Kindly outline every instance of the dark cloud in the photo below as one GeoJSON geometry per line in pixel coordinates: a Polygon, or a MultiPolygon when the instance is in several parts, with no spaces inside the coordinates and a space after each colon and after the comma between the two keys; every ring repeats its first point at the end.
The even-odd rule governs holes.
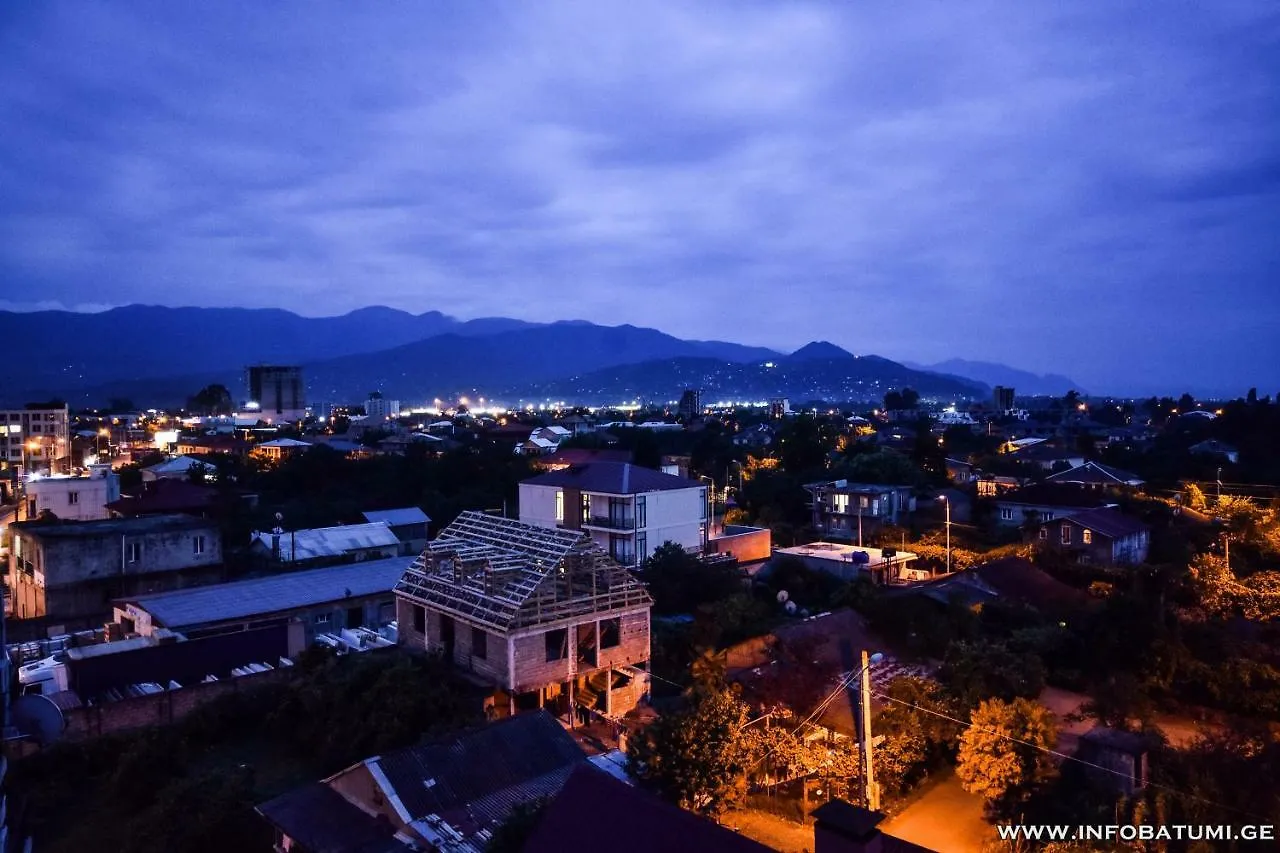
{"type": "Polygon", "coordinates": [[[0,15],[0,277],[5,305],[95,306],[128,303],[276,306],[317,315],[378,303],[414,310],[651,325],[680,335],[794,347],[814,337],[917,362],[962,356],[1072,374],[1092,388],[1143,389],[1280,383],[1277,223],[1280,219],[1279,19],[1271,3],[1219,2],[1156,15],[1147,4],[1096,1],[1048,6],[997,1],[930,8],[839,3],[492,3],[473,4],[308,4],[306,9],[238,2],[191,8],[166,3],[24,4],[0,15]]]}

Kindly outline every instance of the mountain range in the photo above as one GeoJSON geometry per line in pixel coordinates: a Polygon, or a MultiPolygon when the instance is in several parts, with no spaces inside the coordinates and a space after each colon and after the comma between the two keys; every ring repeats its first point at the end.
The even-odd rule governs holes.
{"type": "Polygon", "coordinates": [[[920,365],[908,362],[903,363],[910,367],[930,372],[960,377],[980,382],[993,387],[997,385],[1015,389],[1019,394],[1031,395],[1060,396],[1072,390],[1085,394],[1085,389],[1068,377],[1053,373],[1041,375],[996,363],[953,358],[933,365],[920,365]]]}
{"type": "MultiPolygon", "coordinates": [[[[683,340],[656,330],[628,325],[603,326],[579,320],[544,323],[497,317],[462,321],[435,311],[415,314],[383,307],[366,308],[336,317],[308,318],[279,309],[174,308],[134,305],[93,314],[58,311],[27,313],[0,312],[0,331],[12,357],[0,369],[0,403],[12,405],[60,396],[74,407],[103,407],[111,397],[159,406],[179,405],[206,384],[224,383],[236,397],[243,393],[243,366],[262,363],[302,364],[311,401],[355,402],[376,389],[407,404],[467,394],[513,400],[563,399],[584,402],[615,402],[630,398],[671,399],[686,387],[703,387],[706,399],[759,399],[781,395],[794,399],[879,400],[888,389],[911,385],[927,397],[958,399],[986,397],[990,378],[1034,394],[1027,373],[1000,365],[955,361],[923,369],[872,355],[856,356],[829,342],[813,342],[789,355],[765,348],[720,341],[683,340]]],[[[1048,383],[1073,384],[1061,377],[1038,377],[1048,383]]]]}

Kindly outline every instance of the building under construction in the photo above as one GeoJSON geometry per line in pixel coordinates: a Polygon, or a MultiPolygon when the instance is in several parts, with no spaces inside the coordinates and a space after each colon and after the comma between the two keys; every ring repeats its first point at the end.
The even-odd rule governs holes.
{"type": "Polygon", "coordinates": [[[476,512],[465,512],[443,530],[406,571],[396,588],[400,644],[410,648],[423,648],[443,654],[461,669],[494,688],[494,709],[499,714],[542,707],[570,717],[580,706],[615,720],[631,710],[648,691],[651,599],[643,586],[582,531],[541,527],[476,512]]]}

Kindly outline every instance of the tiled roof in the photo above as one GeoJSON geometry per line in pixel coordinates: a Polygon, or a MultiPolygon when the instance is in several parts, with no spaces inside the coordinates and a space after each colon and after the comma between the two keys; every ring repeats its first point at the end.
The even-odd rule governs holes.
{"type": "Polygon", "coordinates": [[[257,806],[256,810],[270,823],[310,853],[398,853],[411,849],[394,838],[395,830],[389,821],[375,818],[349,802],[338,793],[323,783],[313,782],[257,806]]]}
{"type": "Polygon", "coordinates": [[[323,603],[385,592],[390,600],[392,589],[402,574],[407,558],[395,557],[311,570],[143,596],[127,599],[151,614],[163,626],[179,630],[188,626],[245,618],[317,605],[323,603]]]}
{"type": "Polygon", "coordinates": [[[562,853],[566,850],[605,848],[611,853],[650,853],[692,850],[701,853],[765,853],[771,849],[704,818],[664,802],[591,766],[585,766],[574,771],[560,793],[544,813],[536,829],[523,848],[526,853],[562,853]]]}
{"type": "Polygon", "coordinates": [[[451,739],[398,751],[366,761],[376,778],[381,774],[411,820],[418,821],[433,816],[441,817],[466,837],[501,823],[517,805],[557,793],[575,767],[587,764],[586,754],[555,718],[543,710],[507,718],[451,739]]]}
{"type": "Polygon", "coordinates": [[[1109,538],[1116,539],[1140,533],[1148,529],[1143,523],[1109,507],[1086,511],[1073,513],[1060,520],[1068,520],[1109,538]]]}
{"type": "Polygon", "coordinates": [[[1078,590],[1057,580],[1029,561],[1019,557],[1007,557],[975,566],[939,580],[910,588],[944,602],[956,593],[962,598],[979,600],[993,596],[1017,602],[1044,612],[1052,612],[1081,605],[1087,602],[1087,596],[1078,590]]]}
{"type": "Polygon", "coordinates": [[[628,463],[593,462],[580,466],[571,466],[566,469],[536,476],[522,482],[533,485],[577,488],[584,491],[620,495],[628,495],[659,491],[698,488],[701,483],[628,463]]]}
{"type": "Polygon", "coordinates": [[[1096,462],[1090,461],[1072,469],[1052,475],[1046,478],[1046,482],[1075,484],[1098,485],[1137,485],[1144,482],[1138,475],[1096,462]]]}

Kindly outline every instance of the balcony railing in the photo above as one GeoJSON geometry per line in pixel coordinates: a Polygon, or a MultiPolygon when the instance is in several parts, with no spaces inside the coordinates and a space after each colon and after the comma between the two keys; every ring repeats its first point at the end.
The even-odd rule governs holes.
{"type": "Polygon", "coordinates": [[[632,531],[637,529],[634,516],[616,516],[612,517],[606,516],[592,516],[584,520],[584,526],[602,528],[611,530],[626,531],[632,531]]]}

